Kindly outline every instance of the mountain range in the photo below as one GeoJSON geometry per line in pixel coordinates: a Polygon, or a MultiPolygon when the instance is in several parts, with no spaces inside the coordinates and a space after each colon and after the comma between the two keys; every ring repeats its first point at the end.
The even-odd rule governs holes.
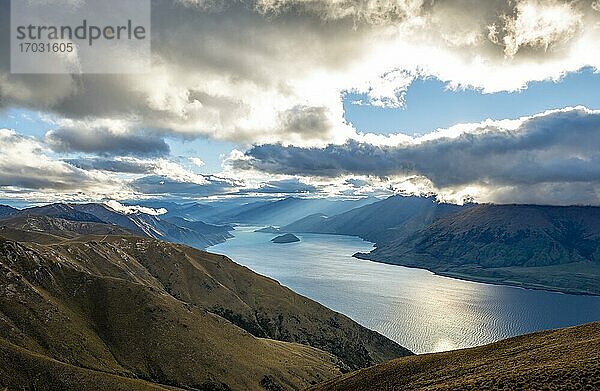
{"type": "MultiPolygon", "coordinates": [[[[190,245],[199,248],[204,248],[224,241],[233,236],[229,233],[234,229],[228,225],[213,225],[204,223],[200,221],[192,221],[181,218],[166,218],[160,215],[156,215],[134,211],[119,211],[106,204],[98,203],[76,204],[56,203],[42,206],[28,208],[21,210],[8,207],[0,207],[0,226],[7,224],[14,225],[16,221],[4,222],[8,219],[22,218],[26,216],[42,216],[75,222],[100,223],[119,227],[134,235],[190,245]]],[[[45,228],[39,231],[47,232],[45,228]]]]}
{"type": "MultiPolygon", "coordinates": [[[[597,389],[600,323],[516,337],[481,347],[416,356],[398,344],[313,301],[222,256],[201,251],[199,245],[227,239],[233,226],[200,222],[192,204],[149,213],[101,204],[57,204],[21,209],[0,206],[0,389],[133,390],[294,390],[314,386],[313,390],[459,389],[597,389]]],[[[328,216],[323,213],[305,215],[291,224],[266,229],[270,232],[312,232],[359,236],[377,243],[370,254],[355,254],[361,258],[431,270],[437,273],[465,279],[600,295],[600,207],[520,205],[455,205],[439,203],[430,198],[395,196],[328,216]]],[[[279,213],[295,200],[229,210],[269,221],[285,221],[279,213]]],[[[314,211],[310,208],[299,210],[293,217],[314,211]]]]}
{"type": "Polygon", "coordinates": [[[12,389],[130,390],[134,389],[265,390],[299,389],[337,376],[346,371],[363,368],[411,353],[388,339],[319,304],[243,267],[220,255],[211,254],[182,245],[107,230],[120,228],[102,223],[67,220],[62,218],[23,214],[2,227],[0,239],[0,385],[12,389]],[[52,232],[39,231],[47,226],[52,232]]]}
{"type": "Polygon", "coordinates": [[[292,232],[301,232],[335,234],[358,236],[364,239],[378,243],[400,236],[426,226],[440,217],[456,212],[469,207],[452,204],[439,203],[432,197],[403,196],[397,195],[389,198],[347,211],[343,213],[329,216],[322,213],[310,215],[283,227],[281,231],[292,232]]]}
{"type": "Polygon", "coordinates": [[[286,197],[281,199],[225,199],[211,202],[178,204],[174,203],[155,201],[144,202],[140,204],[156,208],[164,208],[168,210],[166,217],[176,216],[191,220],[200,220],[214,224],[228,224],[232,223],[241,224],[274,225],[281,226],[289,224],[308,215],[318,213],[329,215],[334,215],[375,202],[378,199],[370,198],[351,200],[334,200],[315,198],[286,197]]]}
{"type": "Polygon", "coordinates": [[[273,233],[320,233],[358,236],[375,243],[376,247],[372,252],[355,254],[359,258],[405,266],[423,268],[442,275],[478,281],[587,294],[600,294],[600,207],[472,204],[460,205],[441,203],[430,197],[393,196],[380,201],[364,200],[365,205],[353,208],[359,201],[340,201],[306,200],[293,197],[242,204],[224,200],[222,213],[217,213],[220,204],[164,204],[161,213],[143,213],[136,209],[116,208],[100,203],[76,204],[59,203],[19,210],[9,207],[0,207],[0,227],[5,225],[15,229],[21,223],[26,231],[37,230],[48,234],[55,230],[48,221],[32,218],[42,216],[63,220],[57,231],[69,231],[65,221],[109,225],[103,229],[108,234],[130,234],[203,248],[222,242],[231,237],[232,224],[210,224],[198,219],[209,211],[214,219],[249,224],[263,222],[274,226],[266,229],[273,233]],[[337,214],[311,213],[318,209],[343,212],[337,214]],[[299,216],[299,220],[283,225],[278,224],[299,216]]]}

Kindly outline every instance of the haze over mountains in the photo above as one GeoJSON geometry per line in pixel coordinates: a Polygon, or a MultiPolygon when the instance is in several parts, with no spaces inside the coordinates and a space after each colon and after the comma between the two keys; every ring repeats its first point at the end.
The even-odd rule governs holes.
{"type": "Polygon", "coordinates": [[[282,231],[338,234],[358,236],[377,243],[384,241],[388,238],[397,237],[416,229],[426,226],[440,217],[461,210],[466,207],[453,204],[437,203],[434,198],[411,196],[393,196],[386,199],[360,207],[335,215],[316,214],[308,216],[282,228],[282,231]]]}
{"type": "Polygon", "coordinates": [[[218,224],[237,223],[246,224],[277,225],[281,226],[289,224],[308,215],[318,213],[329,215],[334,215],[378,201],[374,198],[368,198],[353,200],[333,200],[318,198],[306,198],[288,197],[283,199],[265,200],[252,200],[248,201],[237,199],[227,199],[205,203],[192,203],[182,204],[159,202],[142,202],[142,205],[158,208],[163,207],[168,210],[166,216],[176,216],[185,218],[189,220],[201,220],[209,223],[218,224]]]}

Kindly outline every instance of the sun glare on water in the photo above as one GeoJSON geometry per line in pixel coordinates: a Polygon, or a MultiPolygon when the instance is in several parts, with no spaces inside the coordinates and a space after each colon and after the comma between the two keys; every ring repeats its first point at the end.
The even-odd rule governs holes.
{"type": "Polygon", "coordinates": [[[457,349],[457,346],[451,340],[446,338],[442,338],[437,341],[434,346],[433,352],[440,352],[452,350],[457,349]]]}

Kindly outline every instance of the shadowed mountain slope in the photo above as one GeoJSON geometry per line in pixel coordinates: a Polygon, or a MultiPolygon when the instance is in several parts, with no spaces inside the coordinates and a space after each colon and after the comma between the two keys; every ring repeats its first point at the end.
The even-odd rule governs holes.
{"type": "Polygon", "coordinates": [[[19,215],[36,215],[56,218],[60,218],[66,220],[100,223],[107,222],[92,214],[75,207],[76,206],[63,203],[56,203],[35,207],[25,209],[19,212],[19,215]]]}
{"type": "Polygon", "coordinates": [[[361,254],[360,257],[383,262],[428,269],[441,274],[477,280],[560,290],[570,292],[600,294],[600,207],[568,207],[525,205],[479,205],[439,219],[429,226],[406,237],[400,237],[380,244],[371,254],[361,254]]]}
{"type": "Polygon", "coordinates": [[[302,232],[336,234],[359,236],[364,239],[379,243],[393,237],[403,236],[406,232],[410,232],[423,227],[441,217],[461,210],[467,207],[450,204],[437,203],[433,198],[410,196],[393,196],[384,200],[350,210],[340,214],[329,217],[323,214],[313,214],[286,226],[281,229],[285,232],[302,232]]]}
{"type": "Polygon", "coordinates": [[[4,205],[0,205],[0,219],[9,217],[18,213],[20,211],[17,209],[13,208],[9,206],[4,205]]]}
{"type": "Polygon", "coordinates": [[[592,323],[586,325],[520,336],[484,346],[474,348],[401,358],[345,375],[341,377],[314,387],[313,391],[426,390],[600,390],[600,323],[592,323]]]}
{"type": "MultiPolygon", "coordinates": [[[[214,390],[239,389],[298,389],[335,376],[343,370],[360,368],[411,353],[386,338],[362,327],[349,319],[287,289],[271,279],[258,275],[226,258],[179,245],[134,236],[84,235],[73,237],[73,230],[63,236],[46,234],[44,239],[17,242],[0,238],[0,357],[0,385],[10,388],[111,389],[155,389],[176,388],[214,390]]],[[[32,236],[42,234],[30,230],[32,236]]]]}

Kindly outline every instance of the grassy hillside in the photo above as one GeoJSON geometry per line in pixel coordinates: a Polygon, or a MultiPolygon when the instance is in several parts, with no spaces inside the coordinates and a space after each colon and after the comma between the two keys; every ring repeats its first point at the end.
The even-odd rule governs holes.
{"type": "Polygon", "coordinates": [[[361,254],[361,258],[414,267],[425,268],[444,275],[475,280],[558,290],[577,293],[600,294],[600,207],[565,207],[522,205],[479,205],[439,219],[424,229],[418,230],[407,237],[400,237],[378,244],[378,248],[369,254],[361,254]]]}
{"type": "Polygon", "coordinates": [[[0,238],[0,354],[7,359],[0,362],[0,386],[14,388],[49,389],[119,389],[112,386],[119,382],[121,389],[156,389],[167,387],[215,390],[238,389],[297,389],[335,376],[346,370],[364,367],[410,353],[386,338],[360,326],[349,319],[287,289],[270,279],[260,276],[222,256],[207,253],[187,247],[133,236],[88,235],[89,224],[77,237],[70,230],[63,237],[30,231],[26,241],[18,242],[0,238]]]}
{"type": "Polygon", "coordinates": [[[401,358],[362,370],[350,373],[312,388],[313,391],[331,391],[435,390],[600,390],[600,322],[581,326],[526,335],[475,348],[401,358]]]}
{"type": "MultiPolygon", "coordinates": [[[[82,234],[111,235],[131,235],[129,231],[116,225],[81,221],[75,221],[58,218],[53,218],[45,216],[31,215],[25,214],[3,220],[0,220],[0,228],[5,230],[5,238],[7,234],[6,231],[12,229],[20,232],[31,231],[32,237],[36,234],[46,234],[55,235],[61,237],[75,237],[82,234]]],[[[23,240],[16,236],[14,240],[23,240]]]]}

